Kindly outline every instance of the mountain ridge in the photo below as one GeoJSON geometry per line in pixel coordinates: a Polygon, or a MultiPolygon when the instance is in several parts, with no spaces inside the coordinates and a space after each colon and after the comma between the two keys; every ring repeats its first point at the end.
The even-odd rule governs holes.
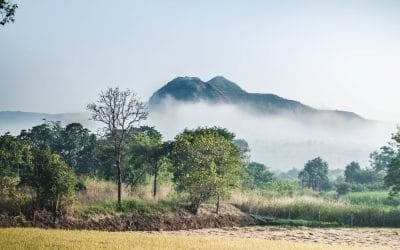
{"type": "Polygon", "coordinates": [[[149,104],[150,108],[156,109],[159,105],[168,98],[172,98],[178,102],[191,103],[195,103],[203,101],[212,104],[227,104],[236,105],[246,109],[250,112],[254,112],[258,114],[289,114],[297,116],[303,116],[314,117],[326,115],[336,116],[343,118],[359,121],[366,121],[368,120],[353,112],[338,110],[327,110],[317,109],[295,100],[290,100],[274,94],[266,93],[250,93],[244,90],[237,84],[229,80],[222,76],[216,76],[206,82],[197,77],[187,77],[178,77],[169,82],[153,93],[149,100],[149,104]]]}

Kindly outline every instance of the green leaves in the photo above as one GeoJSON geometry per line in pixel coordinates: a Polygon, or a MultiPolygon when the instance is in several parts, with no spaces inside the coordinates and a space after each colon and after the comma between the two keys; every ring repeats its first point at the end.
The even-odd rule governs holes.
{"type": "Polygon", "coordinates": [[[299,178],[303,186],[310,188],[315,191],[326,190],[329,188],[328,169],[328,164],[319,157],[309,161],[305,164],[304,170],[299,173],[299,178]]]}
{"type": "Polygon", "coordinates": [[[241,152],[233,143],[231,134],[225,130],[217,128],[201,128],[192,131],[187,130],[176,137],[176,141],[172,151],[172,155],[174,166],[174,180],[179,191],[188,193],[193,208],[193,212],[197,212],[197,209],[200,204],[213,198],[228,196],[233,189],[239,186],[240,182],[239,178],[241,169],[241,152]]]}

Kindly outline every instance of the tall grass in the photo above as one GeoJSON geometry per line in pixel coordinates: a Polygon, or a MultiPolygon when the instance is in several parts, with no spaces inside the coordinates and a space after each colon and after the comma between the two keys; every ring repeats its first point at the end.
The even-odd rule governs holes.
{"type": "Polygon", "coordinates": [[[381,204],[363,205],[352,204],[348,201],[344,200],[331,200],[307,196],[295,197],[286,197],[267,199],[269,198],[254,195],[241,195],[233,197],[231,202],[243,211],[254,214],[269,217],[288,219],[297,219],[317,221],[334,222],[344,226],[390,227],[400,227],[400,209],[396,207],[381,204]]]}
{"type": "Polygon", "coordinates": [[[152,184],[144,185],[131,190],[124,186],[123,193],[123,200],[120,208],[116,200],[117,192],[117,186],[114,182],[90,178],[86,178],[84,182],[85,189],[79,192],[78,191],[77,200],[72,209],[75,214],[82,216],[105,215],[114,215],[126,213],[129,213],[135,210],[144,215],[156,213],[158,212],[163,213],[175,211],[178,209],[178,205],[177,196],[171,183],[169,182],[163,182],[159,184],[157,196],[153,197],[152,192],[152,184]]]}
{"type": "MultiPolygon", "coordinates": [[[[116,183],[111,181],[101,180],[94,178],[87,178],[83,181],[85,189],[78,192],[77,197],[77,203],[93,203],[97,202],[104,201],[116,200],[117,194],[117,187],[116,183]]],[[[152,183],[131,189],[125,186],[123,187],[122,194],[122,199],[141,199],[149,201],[160,200],[164,200],[174,198],[176,195],[173,185],[171,182],[164,181],[159,183],[157,196],[153,198],[152,191],[152,183]]]]}
{"type": "Polygon", "coordinates": [[[369,192],[352,192],[340,197],[340,199],[348,202],[352,204],[361,205],[381,205],[396,206],[400,206],[400,197],[389,197],[388,192],[382,191],[373,191],[369,192]]]}

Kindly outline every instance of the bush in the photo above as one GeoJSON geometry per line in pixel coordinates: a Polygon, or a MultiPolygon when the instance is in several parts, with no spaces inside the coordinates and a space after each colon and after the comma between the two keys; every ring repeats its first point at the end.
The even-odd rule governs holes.
{"type": "Polygon", "coordinates": [[[29,174],[24,178],[26,178],[25,182],[35,190],[36,200],[36,207],[40,209],[49,209],[54,212],[63,210],[72,203],[72,199],[75,193],[75,189],[77,180],[73,170],[62,160],[60,156],[47,150],[34,150],[34,164],[32,164],[29,174]]]}

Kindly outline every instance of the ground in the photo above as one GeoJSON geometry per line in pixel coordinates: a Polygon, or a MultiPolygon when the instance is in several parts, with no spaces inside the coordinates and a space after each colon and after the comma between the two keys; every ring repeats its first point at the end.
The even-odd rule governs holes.
{"type": "Polygon", "coordinates": [[[334,250],[338,249],[347,250],[376,249],[399,249],[399,229],[319,229],[297,228],[265,227],[256,227],[209,229],[161,232],[110,232],[48,229],[30,228],[6,228],[0,229],[0,249],[238,249],[303,250],[334,250]]]}
{"type": "Polygon", "coordinates": [[[320,243],[324,244],[346,246],[370,247],[374,248],[383,247],[387,247],[390,249],[400,249],[400,229],[364,228],[311,228],[259,226],[255,226],[251,227],[240,227],[226,228],[204,229],[161,232],[163,234],[174,235],[197,236],[217,236],[259,239],[276,240],[282,240],[290,242],[320,243]]]}

